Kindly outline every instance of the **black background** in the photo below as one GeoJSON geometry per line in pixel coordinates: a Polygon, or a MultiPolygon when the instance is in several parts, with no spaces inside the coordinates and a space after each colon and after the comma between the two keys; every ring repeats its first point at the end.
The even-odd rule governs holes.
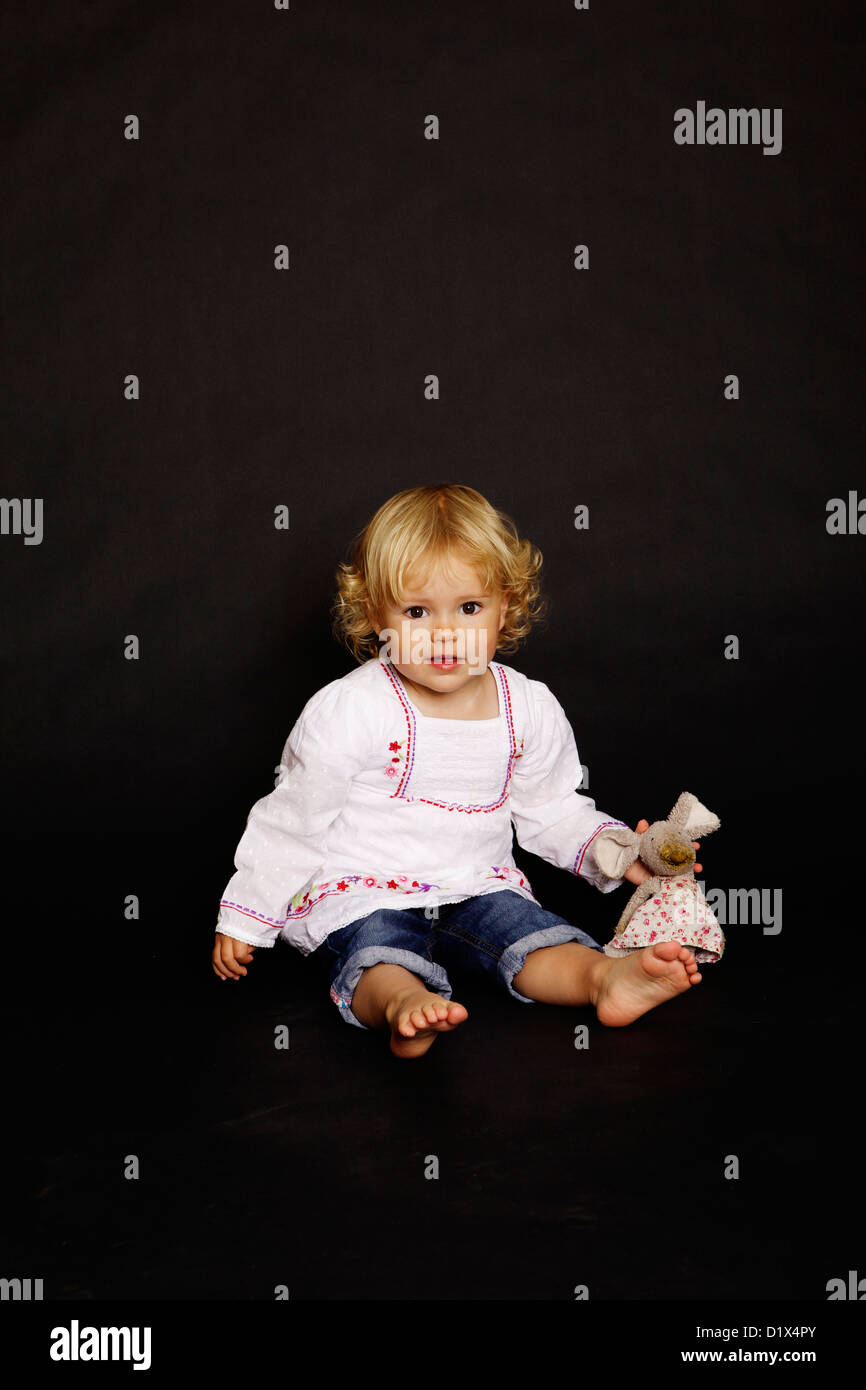
{"type": "MultiPolygon", "coordinates": [[[[862,1084],[854,982],[862,939],[859,905],[863,536],[826,534],[827,501],[865,490],[861,374],[862,44],[851,6],[786,4],[480,4],[112,4],[6,6],[1,34],[11,133],[5,147],[3,496],[44,498],[43,544],[1,536],[3,705],[8,1149],[7,1276],[44,1277],[48,1299],[271,1299],[278,1283],[298,1299],[566,1299],[584,1282],[593,1300],[826,1300],[826,1280],[866,1269],[852,1123],[862,1084]],[[693,790],[723,821],[699,854],[708,888],[783,889],[783,931],[732,925],[725,957],[688,996],[622,1030],[603,1029],[591,1012],[521,1006],[473,979],[464,985],[470,1020],[413,1066],[392,1059],[383,1038],[341,1024],[319,958],[262,950],[241,985],[218,983],[209,961],[219,900],[250,805],[271,788],[284,739],[309,696],[353,665],[327,629],[334,568],[372,512],[397,489],[440,480],[478,487],[544,551],[549,620],[508,663],[549,684],[567,710],[598,807],[631,823],[665,815],[682,789],[693,790]],[[673,111],[707,105],[783,108],[783,150],[675,145],[673,111]],[[141,1179],[123,1179],[124,1155],[140,1156],[141,1179]],[[126,374],[141,377],[141,400],[123,399],[126,374]],[[290,1051],[273,1050],[277,1024],[290,1026],[290,1051]],[[740,1156],[740,1180],[723,1179],[725,1155],[740,1156]],[[125,895],[140,896],[140,921],[124,919],[125,895]],[[571,1045],[579,1021],[590,1026],[589,1051],[571,1045]],[[140,140],[123,139],[126,114],[140,117],[140,140]],[[590,270],[572,268],[578,243],[589,245],[590,270]],[[422,136],[429,112],[442,122],[438,142],[422,136]],[[424,400],[427,374],[439,375],[441,399],[424,400]],[[739,376],[740,400],[723,398],[726,374],[739,376]],[[429,1153],[440,1157],[440,1181],[422,1177],[429,1153]],[[273,268],[278,243],[290,246],[290,270],[273,268]],[[141,640],[140,660],[123,659],[129,633],[141,640]],[[589,506],[590,529],[574,529],[576,505],[589,506]],[[289,531],[272,526],[278,505],[290,507],[289,531]]],[[[519,852],[542,902],[607,940],[622,904],[519,852]]]]}

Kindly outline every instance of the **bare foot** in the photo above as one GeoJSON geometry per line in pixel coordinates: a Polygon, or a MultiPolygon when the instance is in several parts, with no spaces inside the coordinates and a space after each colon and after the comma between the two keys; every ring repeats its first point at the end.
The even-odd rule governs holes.
{"type": "Polygon", "coordinates": [[[442,998],[420,987],[414,987],[394,996],[385,1007],[385,1019],[391,1030],[390,1048],[395,1055],[408,1058],[422,1055],[428,1050],[438,1033],[451,1031],[469,1016],[463,1005],[442,998]]]}
{"type": "Polygon", "coordinates": [[[676,942],[668,941],[653,944],[622,958],[606,958],[609,968],[603,976],[595,1003],[599,1021],[610,1027],[625,1026],[659,1004],[667,1001],[700,982],[702,978],[692,951],[676,942]]]}

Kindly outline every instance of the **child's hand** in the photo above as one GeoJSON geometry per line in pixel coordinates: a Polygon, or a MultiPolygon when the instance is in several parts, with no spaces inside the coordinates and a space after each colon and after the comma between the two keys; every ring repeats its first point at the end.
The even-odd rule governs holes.
{"type": "MultiPolygon", "coordinates": [[[[639,884],[648,878],[653,876],[649,870],[637,859],[624,874],[624,878],[635,884],[639,884]]],[[[649,822],[645,819],[641,819],[635,828],[635,832],[640,834],[649,828],[649,822]]],[[[696,862],[693,867],[695,873],[702,873],[702,865],[696,862]]],[[[691,841],[697,851],[700,847],[699,842],[691,841]]]]}
{"type": "Polygon", "coordinates": [[[222,980],[229,978],[237,979],[247,975],[246,963],[251,962],[256,948],[217,932],[212,957],[213,969],[222,980]]]}

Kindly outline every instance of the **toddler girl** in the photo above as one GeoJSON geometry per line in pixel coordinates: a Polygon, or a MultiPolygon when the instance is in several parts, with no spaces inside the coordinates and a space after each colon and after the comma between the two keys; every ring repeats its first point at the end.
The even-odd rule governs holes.
{"type": "MultiPolygon", "coordinates": [[[[549,687],[491,658],[517,648],[538,616],[541,553],[476,490],[441,484],[402,491],[382,506],[357,540],[350,563],[339,566],[333,625],[361,665],[321,689],[307,702],[284,747],[276,788],[253,806],[235,856],[236,869],[221,900],[212,967],[222,980],[244,976],[253,951],[281,937],[307,955],[318,948],[328,953],[332,999],[348,1024],[389,1031],[391,1052],[406,1059],[425,1053],[436,1037],[464,1023],[468,1009],[451,998],[448,966],[486,970],[518,1001],[594,1006],[602,1024],[622,1026],[702,980],[693,952],[673,941],[658,943],[619,959],[609,958],[593,938],[541,907],[512,857],[513,831],[522,847],[609,893],[624,882],[603,877],[594,860],[593,841],[603,827],[626,824],[597,810],[593,800],[577,791],[583,772],[571,727],[549,687]]],[[[637,884],[650,872],[637,862],[624,877],[637,884]]]]}

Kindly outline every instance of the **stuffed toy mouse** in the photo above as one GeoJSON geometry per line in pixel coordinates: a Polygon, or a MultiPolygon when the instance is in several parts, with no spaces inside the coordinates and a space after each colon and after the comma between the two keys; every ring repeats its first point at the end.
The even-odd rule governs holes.
{"type": "Polygon", "coordinates": [[[696,858],[693,842],[720,828],[721,821],[689,792],[682,792],[666,821],[653,822],[641,835],[623,826],[601,831],[593,844],[597,866],[610,878],[620,878],[638,858],[654,875],[638,885],[625,907],[612,939],[603,949],[608,956],[622,957],[657,941],[674,940],[692,949],[698,962],[716,963],[724,953],[725,940],[721,927],[695,879],[693,869],[696,858]]]}

